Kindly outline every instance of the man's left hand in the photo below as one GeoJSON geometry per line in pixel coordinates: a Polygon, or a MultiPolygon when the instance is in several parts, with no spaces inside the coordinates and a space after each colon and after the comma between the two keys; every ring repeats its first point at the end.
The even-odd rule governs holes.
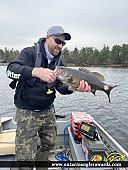
{"type": "Polygon", "coordinates": [[[88,81],[81,80],[80,83],[79,87],[75,90],[77,91],[82,92],[91,92],[91,86],[86,82],[88,81]]]}

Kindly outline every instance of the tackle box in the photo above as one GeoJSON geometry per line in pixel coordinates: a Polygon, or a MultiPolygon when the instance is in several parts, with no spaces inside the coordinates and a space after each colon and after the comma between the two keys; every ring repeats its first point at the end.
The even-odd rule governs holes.
{"type": "Polygon", "coordinates": [[[82,135],[82,148],[86,157],[87,160],[92,161],[103,161],[105,158],[105,153],[106,147],[102,140],[93,140],[86,137],[82,135]]]}
{"type": "Polygon", "coordinates": [[[79,129],[80,129],[81,122],[84,121],[88,123],[88,124],[91,123],[92,123],[92,118],[89,116],[91,115],[89,115],[85,112],[71,112],[70,115],[70,122],[71,126],[70,126],[72,134],[76,143],[80,143],[82,141],[81,132],[79,129]]]}

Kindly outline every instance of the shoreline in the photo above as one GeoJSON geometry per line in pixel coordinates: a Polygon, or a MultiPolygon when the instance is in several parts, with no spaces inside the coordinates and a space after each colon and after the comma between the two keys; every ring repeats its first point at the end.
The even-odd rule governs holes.
{"type": "Polygon", "coordinates": [[[6,66],[10,63],[0,63],[0,66],[6,66]]]}

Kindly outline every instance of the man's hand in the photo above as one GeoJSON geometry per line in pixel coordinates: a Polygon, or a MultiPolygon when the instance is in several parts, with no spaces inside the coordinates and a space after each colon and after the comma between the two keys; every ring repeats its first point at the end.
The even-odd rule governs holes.
{"type": "Polygon", "coordinates": [[[55,72],[54,71],[47,68],[43,68],[39,67],[41,68],[34,68],[32,71],[32,75],[33,77],[37,77],[44,81],[48,83],[54,82],[56,80],[56,76],[57,77],[55,72]]]}
{"type": "Polygon", "coordinates": [[[91,87],[86,81],[82,80],[81,79],[79,87],[75,90],[77,91],[82,92],[91,92],[91,87]]]}

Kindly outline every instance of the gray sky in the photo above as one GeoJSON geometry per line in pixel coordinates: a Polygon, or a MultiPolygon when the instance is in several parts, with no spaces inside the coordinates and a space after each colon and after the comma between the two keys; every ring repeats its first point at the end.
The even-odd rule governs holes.
{"type": "Polygon", "coordinates": [[[0,0],[0,49],[6,47],[10,49],[12,48],[20,50],[27,46],[31,46],[41,37],[45,37],[48,28],[54,25],[59,25],[63,26],[64,30],[70,33],[72,37],[71,41],[67,41],[66,47],[70,50],[73,50],[76,46],[79,50],[83,47],[94,47],[98,49],[102,49],[104,44],[108,45],[110,48],[115,44],[122,45],[123,43],[128,44],[128,0],[66,0],[0,0]]]}

